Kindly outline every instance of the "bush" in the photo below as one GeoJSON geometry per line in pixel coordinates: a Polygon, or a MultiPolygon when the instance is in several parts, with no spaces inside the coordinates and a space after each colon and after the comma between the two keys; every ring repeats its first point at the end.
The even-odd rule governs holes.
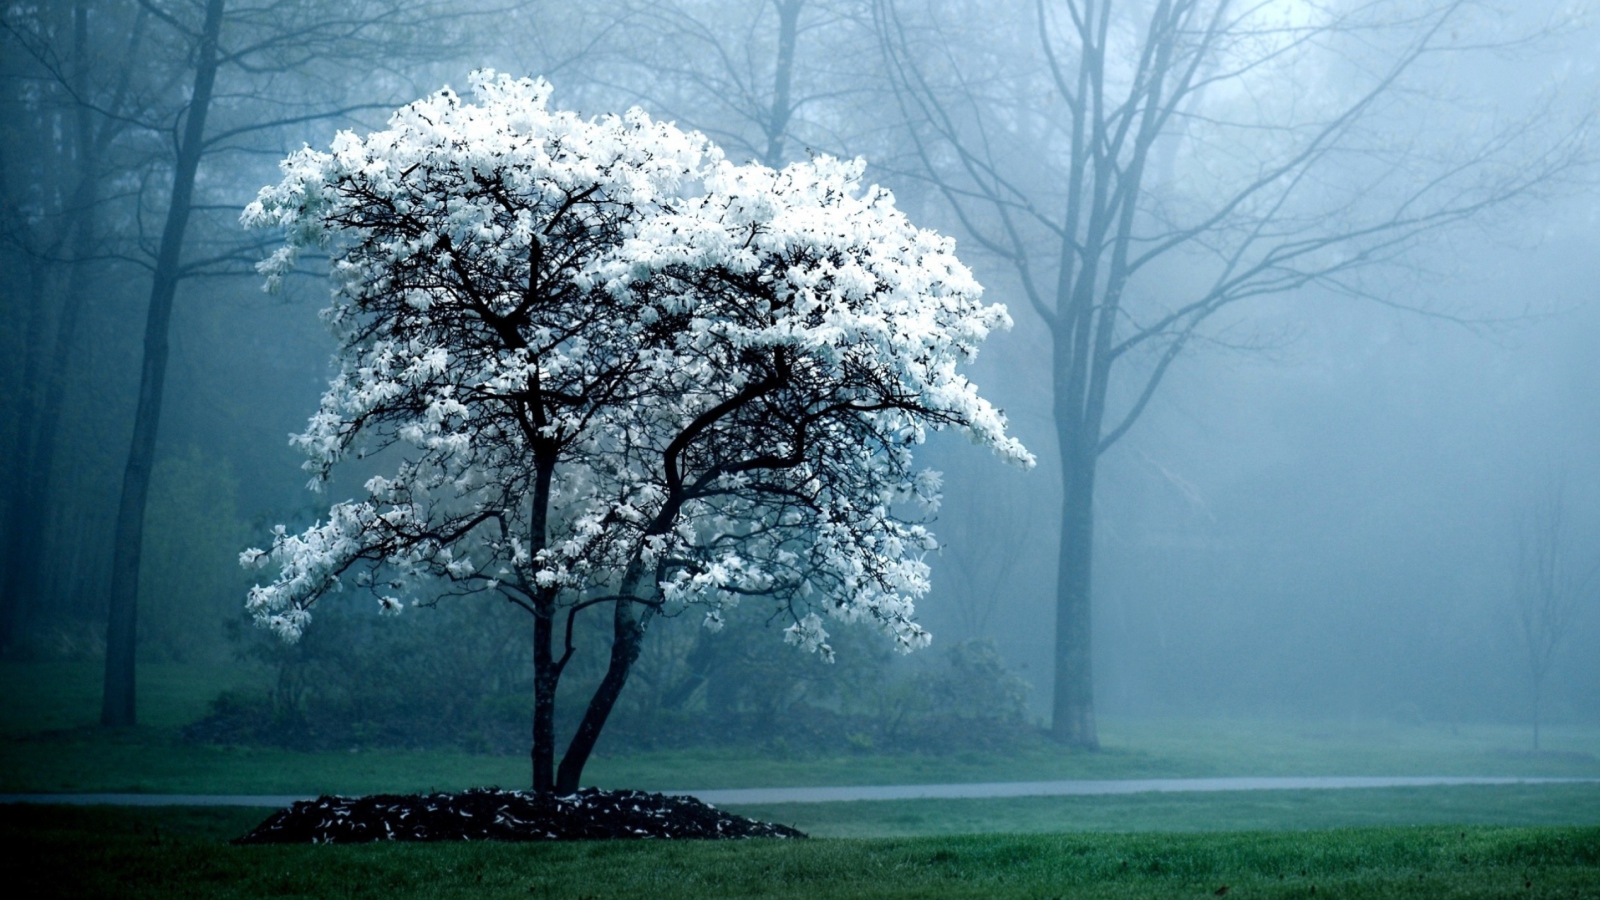
{"type": "Polygon", "coordinates": [[[139,641],[146,658],[193,661],[226,653],[225,622],[237,615],[250,578],[237,566],[237,556],[246,539],[247,528],[236,510],[237,482],[226,462],[206,457],[194,447],[182,454],[162,457],[154,465],[146,517],[139,586],[139,641]]]}
{"type": "Polygon", "coordinates": [[[523,746],[528,736],[527,716],[511,714],[524,698],[531,710],[531,653],[527,649],[525,614],[509,606],[468,598],[435,608],[414,609],[392,621],[344,602],[319,608],[316,624],[294,645],[239,622],[233,635],[244,657],[267,664],[275,674],[269,691],[252,695],[232,692],[218,697],[209,716],[188,729],[190,739],[215,743],[256,743],[310,750],[357,746],[458,747],[488,751],[523,746]]]}
{"type": "MultiPolygon", "coordinates": [[[[731,611],[729,627],[712,634],[687,617],[658,620],[600,742],[606,753],[730,745],[782,755],[879,751],[937,753],[1009,748],[1038,737],[1025,718],[1026,684],[1008,671],[992,641],[968,641],[901,659],[890,652],[877,634],[845,627],[834,636],[838,662],[779,646],[778,629],[765,627],[756,609],[731,611]]],[[[457,748],[475,752],[523,753],[529,746],[532,708],[531,619],[516,607],[463,597],[434,608],[411,609],[393,621],[344,602],[319,609],[317,621],[297,644],[286,645],[266,633],[240,627],[236,637],[247,654],[272,666],[276,680],[268,693],[219,695],[209,716],[188,730],[190,739],[211,743],[265,744],[310,750],[379,746],[457,748]]],[[[600,616],[576,632],[579,650],[568,672],[557,732],[568,735],[582,713],[581,700],[602,674],[608,639],[600,616]]]]}

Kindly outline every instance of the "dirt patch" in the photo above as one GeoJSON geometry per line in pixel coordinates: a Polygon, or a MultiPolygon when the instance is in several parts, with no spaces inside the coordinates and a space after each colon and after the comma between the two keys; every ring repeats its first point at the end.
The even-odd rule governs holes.
{"type": "Polygon", "coordinates": [[[803,838],[807,835],[789,826],[762,822],[722,811],[693,797],[620,790],[585,789],[573,795],[540,799],[532,793],[487,788],[455,793],[416,795],[325,796],[298,803],[273,815],[234,844],[481,840],[520,841],[659,838],[674,839],[721,839],[760,837],[803,838]]]}

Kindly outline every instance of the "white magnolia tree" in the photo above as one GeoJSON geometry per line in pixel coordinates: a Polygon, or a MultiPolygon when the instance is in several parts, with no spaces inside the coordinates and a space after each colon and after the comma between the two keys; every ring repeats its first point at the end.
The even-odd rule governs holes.
{"type": "Polygon", "coordinates": [[[338,135],[329,153],[305,149],[284,161],[285,178],[245,211],[247,225],[285,229],[287,244],[261,267],[273,287],[305,246],[330,254],[335,300],[324,316],[340,340],[339,369],[305,433],[296,437],[318,488],[342,459],[375,455],[387,472],[300,535],[277,529],[271,549],[246,551],[246,565],[278,565],[277,578],[252,590],[248,605],[258,621],[295,640],[319,598],[346,585],[371,590],[385,613],[455,594],[492,591],[532,613],[536,686],[532,750],[534,790],[572,792],[655,615],[703,609],[706,627],[721,627],[721,610],[747,596],[778,604],[790,643],[829,655],[824,617],[877,624],[905,652],[928,643],[912,605],[926,591],[932,535],[903,511],[938,504],[939,476],[914,470],[911,452],[928,428],[957,427],[1010,461],[1029,466],[1032,456],[1005,432],[1004,419],[957,370],[993,328],[1010,326],[1005,309],[980,303],[980,289],[942,236],[910,226],[884,190],[860,187],[861,164],[821,158],[781,170],[729,164],[705,138],[632,112],[592,119],[549,109],[547,83],[475,74],[475,105],[446,90],[397,111],[385,132],[338,135]],[[580,613],[609,608],[614,632],[609,667],[555,771],[555,696],[580,613]]]}

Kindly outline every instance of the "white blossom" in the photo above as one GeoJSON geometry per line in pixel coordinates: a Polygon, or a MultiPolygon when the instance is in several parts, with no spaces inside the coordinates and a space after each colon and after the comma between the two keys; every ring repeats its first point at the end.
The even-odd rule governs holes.
{"type": "MultiPolygon", "coordinates": [[[[339,341],[338,369],[305,431],[293,438],[317,487],[343,459],[382,451],[394,466],[298,535],[277,529],[270,549],[242,553],[243,565],[278,564],[277,578],[252,590],[247,605],[258,621],[292,640],[307,625],[311,605],[346,582],[431,598],[444,584],[569,605],[622,589],[653,610],[702,606],[707,629],[721,628],[724,609],[749,596],[779,604],[790,620],[785,641],[832,659],[823,617],[874,624],[906,652],[929,643],[913,612],[930,585],[924,554],[938,545],[925,525],[901,517],[903,505],[936,511],[941,478],[912,464],[928,430],[953,426],[1011,462],[1028,467],[1034,459],[1006,430],[1004,418],[959,371],[991,332],[1011,325],[1004,307],[989,304],[948,238],[910,225],[886,190],[861,184],[864,163],[821,156],[780,170],[728,163],[707,139],[635,111],[589,119],[548,107],[549,85],[478,72],[471,104],[446,89],[397,111],[383,132],[339,133],[327,152],[306,148],[284,160],[282,182],[263,189],[242,220],[283,231],[287,243],[259,267],[272,289],[308,246],[327,251],[335,298],[322,317],[339,341]]],[[[379,607],[392,615],[401,602],[386,594],[379,607]]]]}

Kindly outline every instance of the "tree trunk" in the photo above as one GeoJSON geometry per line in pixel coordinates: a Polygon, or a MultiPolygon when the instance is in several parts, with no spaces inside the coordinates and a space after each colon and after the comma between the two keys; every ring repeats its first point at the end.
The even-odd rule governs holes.
{"type": "Polygon", "coordinates": [[[793,112],[791,101],[791,90],[797,35],[798,17],[805,0],[780,0],[775,4],[779,18],[778,52],[775,62],[772,104],[765,125],[767,143],[762,163],[771,168],[780,168],[783,164],[783,157],[788,125],[793,112]]]}
{"type": "Polygon", "coordinates": [[[662,702],[664,708],[680,710],[711,677],[717,667],[721,646],[709,631],[702,629],[696,635],[694,646],[686,656],[685,661],[688,673],[665,692],[662,702]]]}
{"type": "MultiPolygon", "coordinates": [[[[52,507],[50,487],[60,423],[78,321],[88,281],[87,247],[94,242],[89,210],[79,212],[83,220],[76,227],[75,254],[48,362],[42,392],[26,453],[17,460],[21,474],[9,518],[5,592],[32,604],[41,592],[43,570],[47,565],[46,527],[52,507]]],[[[26,618],[27,608],[18,608],[5,634],[8,639],[15,633],[14,626],[26,618]]],[[[92,189],[86,202],[93,203],[92,189]]]]}
{"type": "MultiPolygon", "coordinates": [[[[51,483],[63,405],[70,374],[79,318],[86,299],[95,267],[91,258],[98,246],[98,210],[104,153],[120,128],[113,119],[105,118],[96,129],[96,116],[114,116],[122,107],[132,68],[130,64],[142,39],[146,12],[139,11],[121,65],[123,71],[109,105],[98,111],[90,105],[91,73],[99,59],[89,41],[90,0],[75,0],[72,7],[73,33],[71,91],[75,101],[75,150],[77,186],[63,215],[62,236],[70,237],[67,280],[50,353],[43,358],[42,389],[33,390],[34,377],[23,378],[32,391],[24,396],[36,400],[20,419],[18,445],[11,458],[17,461],[13,491],[6,504],[6,535],[3,595],[30,603],[50,590],[42,576],[47,568],[59,568],[61,561],[46,558],[50,550],[44,539],[52,506],[51,483]]],[[[15,608],[8,602],[0,612],[0,647],[8,645],[29,611],[26,605],[15,608]]],[[[30,365],[46,344],[41,335],[30,330],[30,365]]]]}
{"type": "Polygon", "coordinates": [[[1536,680],[1534,687],[1533,710],[1533,734],[1532,749],[1536,752],[1540,750],[1540,727],[1542,692],[1542,683],[1536,680]]]}
{"type": "Polygon", "coordinates": [[[94,130],[87,99],[89,55],[87,32],[88,5],[81,0],[74,5],[74,89],[80,98],[76,111],[76,147],[78,159],[78,182],[66,213],[66,230],[71,233],[69,272],[51,350],[44,363],[43,387],[26,453],[17,457],[22,470],[17,496],[11,509],[5,592],[32,601],[42,590],[41,570],[47,565],[45,535],[51,503],[50,486],[63,405],[80,314],[87,292],[97,235],[95,215],[99,194],[101,143],[94,130]]]}
{"type": "Polygon", "coordinates": [[[535,704],[533,724],[531,757],[533,790],[540,797],[550,796],[553,790],[554,720],[556,689],[559,676],[552,657],[552,646],[554,615],[553,602],[540,602],[535,611],[534,644],[535,683],[535,704]]]}
{"type": "Polygon", "coordinates": [[[36,478],[26,467],[26,461],[32,458],[41,399],[38,390],[38,371],[42,364],[43,333],[48,306],[45,263],[33,259],[28,267],[29,313],[23,373],[14,400],[18,408],[11,452],[15,467],[8,472],[8,488],[5,500],[4,555],[0,559],[3,569],[0,579],[0,649],[10,648],[23,627],[32,598],[38,562],[33,556],[37,551],[37,536],[40,531],[36,478]]]}
{"type": "Polygon", "coordinates": [[[1058,565],[1054,685],[1052,719],[1052,737],[1062,744],[1096,751],[1099,746],[1094,710],[1091,633],[1091,605],[1093,538],[1093,498],[1097,458],[1092,450],[1086,453],[1074,446],[1069,435],[1062,435],[1063,500],[1058,565]]]}
{"type": "Polygon", "coordinates": [[[648,608],[642,616],[635,618],[631,597],[641,579],[639,572],[631,572],[624,579],[624,588],[614,606],[614,632],[609,664],[606,673],[594,694],[560,764],[556,787],[558,794],[565,795],[577,792],[582,771],[641,651],[645,632],[651,612],[648,608]]]}
{"type": "MultiPolygon", "coordinates": [[[[532,788],[538,797],[548,797],[553,793],[554,723],[556,694],[565,658],[559,665],[553,660],[552,649],[557,590],[540,588],[532,598],[535,619],[534,636],[535,700],[531,748],[532,788]]],[[[530,436],[539,448],[530,518],[530,554],[536,557],[548,544],[548,518],[551,488],[557,457],[555,448],[544,445],[537,436],[530,436]]],[[[534,410],[534,418],[543,423],[542,407],[534,410]]]]}
{"type": "Polygon", "coordinates": [[[207,0],[198,50],[192,94],[174,168],[171,198],[157,257],[148,307],[140,385],[131,444],[125,470],[115,530],[101,721],[106,727],[135,725],[135,672],[137,595],[145,509],[162,402],[168,353],[171,310],[180,274],[180,257],[191,208],[196,175],[203,153],[204,129],[218,67],[218,43],[225,0],[207,0]]]}

